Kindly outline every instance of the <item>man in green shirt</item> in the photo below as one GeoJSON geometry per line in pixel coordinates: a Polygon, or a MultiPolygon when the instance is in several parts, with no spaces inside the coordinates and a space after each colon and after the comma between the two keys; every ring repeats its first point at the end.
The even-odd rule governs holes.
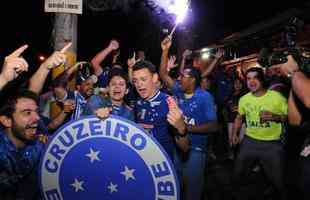
{"type": "MultiPolygon", "coordinates": [[[[246,73],[246,78],[247,86],[250,92],[240,98],[238,114],[234,123],[233,137],[231,143],[235,144],[239,143],[238,135],[243,121],[246,121],[246,134],[240,146],[240,151],[236,159],[234,173],[237,189],[238,191],[245,183],[245,178],[248,171],[250,169],[258,162],[262,167],[267,177],[273,185],[279,194],[279,199],[284,199],[283,168],[283,148],[280,139],[281,134],[283,131],[282,123],[287,120],[287,100],[279,93],[275,91],[267,90],[264,78],[264,73],[262,68],[254,67],[256,68],[250,68],[246,73]]],[[[246,199],[248,198],[243,197],[244,193],[236,191],[239,195],[238,200],[246,199]]]]}

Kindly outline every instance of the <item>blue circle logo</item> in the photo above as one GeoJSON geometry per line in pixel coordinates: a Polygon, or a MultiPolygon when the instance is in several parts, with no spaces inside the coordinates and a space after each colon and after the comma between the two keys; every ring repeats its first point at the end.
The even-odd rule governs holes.
{"type": "Polygon", "coordinates": [[[88,199],[95,200],[99,199],[116,200],[130,199],[149,200],[179,200],[179,189],[175,172],[173,166],[166,153],[156,140],[135,124],[117,116],[112,116],[103,121],[93,116],[89,116],[76,121],[72,121],[63,126],[50,140],[42,156],[40,167],[40,179],[42,194],[46,200],[64,200],[79,199],[83,200],[88,199]]]}

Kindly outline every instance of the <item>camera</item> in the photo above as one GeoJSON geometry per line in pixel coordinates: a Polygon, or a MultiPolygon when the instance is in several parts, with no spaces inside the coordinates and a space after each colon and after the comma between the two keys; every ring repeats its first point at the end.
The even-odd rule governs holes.
{"type": "Polygon", "coordinates": [[[310,53],[308,49],[304,48],[298,47],[296,43],[298,31],[301,29],[304,23],[296,17],[294,17],[289,20],[288,26],[287,24],[282,35],[282,40],[279,46],[281,50],[274,50],[270,48],[264,48],[260,51],[258,59],[258,63],[263,67],[267,68],[277,64],[282,64],[287,62],[287,56],[292,55],[299,67],[300,71],[304,72],[308,76],[310,76],[310,53]]]}

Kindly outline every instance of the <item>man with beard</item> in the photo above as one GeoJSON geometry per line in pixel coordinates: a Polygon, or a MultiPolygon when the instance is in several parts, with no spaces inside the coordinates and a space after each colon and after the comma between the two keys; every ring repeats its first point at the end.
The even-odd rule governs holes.
{"type": "Polygon", "coordinates": [[[108,89],[109,97],[104,97],[100,95],[93,95],[87,103],[88,111],[91,112],[86,114],[92,114],[96,113],[97,116],[101,118],[107,118],[109,114],[112,114],[123,117],[129,120],[134,121],[134,114],[132,108],[131,108],[125,104],[124,99],[125,96],[128,92],[128,79],[126,73],[121,69],[117,68],[113,68],[109,73],[108,84],[108,89]]]}
{"type": "Polygon", "coordinates": [[[40,142],[37,129],[40,118],[38,112],[37,97],[35,93],[28,91],[24,91],[19,93],[16,97],[10,98],[6,104],[4,104],[0,110],[0,121],[3,127],[0,134],[0,200],[14,199],[33,200],[39,198],[39,189],[37,181],[38,166],[41,153],[44,145],[40,142]]]}
{"type": "Polygon", "coordinates": [[[87,102],[93,94],[94,92],[94,85],[97,81],[98,80],[96,75],[92,74],[91,75],[90,69],[86,68],[87,69],[83,68],[83,73],[82,71],[78,71],[76,79],[76,86],[77,90],[74,93],[75,109],[72,114],[71,117],[72,120],[76,120],[80,118],[81,115],[86,114],[90,111],[87,110],[87,102]]]}
{"type": "Polygon", "coordinates": [[[283,157],[284,150],[280,140],[280,136],[283,130],[283,124],[281,124],[287,120],[287,100],[278,92],[266,89],[264,77],[264,73],[262,68],[255,67],[247,70],[246,75],[246,80],[247,86],[250,92],[240,98],[239,103],[237,116],[234,123],[233,137],[231,143],[236,145],[239,141],[238,136],[243,121],[246,120],[246,132],[240,146],[240,151],[236,159],[234,173],[236,183],[238,199],[241,200],[250,198],[245,196],[246,192],[241,191],[242,187],[247,184],[246,178],[250,169],[258,162],[262,167],[267,177],[271,182],[278,193],[278,199],[285,199],[284,191],[283,168],[284,168],[283,157]]]}

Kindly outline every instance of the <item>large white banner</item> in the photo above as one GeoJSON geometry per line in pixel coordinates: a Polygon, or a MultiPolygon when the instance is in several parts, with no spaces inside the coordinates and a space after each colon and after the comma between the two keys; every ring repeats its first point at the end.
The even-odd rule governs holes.
{"type": "Polygon", "coordinates": [[[82,14],[82,0],[45,0],[45,12],[54,12],[69,13],[82,14]]]}

